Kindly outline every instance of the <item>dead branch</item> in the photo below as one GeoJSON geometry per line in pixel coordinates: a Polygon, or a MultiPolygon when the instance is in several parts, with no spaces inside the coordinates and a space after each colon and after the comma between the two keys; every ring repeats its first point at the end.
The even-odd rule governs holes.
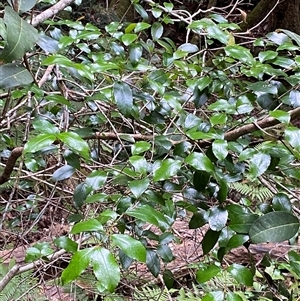
{"type": "MultiPolygon", "coordinates": [[[[224,136],[224,140],[233,141],[244,135],[251,133],[258,130],[268,128],[276,125],[281,122],[272,117],[267,117],[255,123],[252,123],[242,126],[230,131],[226,132],[224,136]]],[[[102,132],[98,132],[94,134],[83,138],[85,140],[97,139],[102,140],[120,140],[118,139],[126,140],[126,136],[138,141],[152,141],[155,137],[155,135],[132,134],[124,133],[102,132]]],[[[16,147],[12,152],[10,156],[7,161],[5,168],[0,178],[0,185],[8,181],[15,165],[16,160],[21,156],[23,151],[23,147],[16,147]]],[[[300,107],[296,108],[296,109],[289,111],[291,121],[300,116],[300,107]]],[[[209,146],[212,142],[208,140],[204,141],[201,141],[197,144],[201,147],[209,146]]],[[[173,141],[173,145],[179,142],[181,141],[173,141]]]]}
{"type": "Polygon", "coordinates": [[[47,9],[38,15],[33,18],[31,24],[35,27],[46,20],[52,17],[60,11],[62,10],[73,2],[75,1],[73,0],[60,0],[59,2],[47,9]]]}
{"type": "Polygon", "coordinates": [[[17,148],[13,149],[7,161],[3,172],[1,176],[0,177],[0,184],[2,184],[8,181],[15,165],[16,160],[21,156],[23,151],[23,147],[15,147],[17,148]]]}

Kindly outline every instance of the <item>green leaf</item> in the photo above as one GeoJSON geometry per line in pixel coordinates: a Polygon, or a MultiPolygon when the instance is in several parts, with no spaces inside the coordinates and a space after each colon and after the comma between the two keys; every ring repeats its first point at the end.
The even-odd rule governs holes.
{"type": "Polygon", "coordinates": [[[248,235],[236,234],[231,237],[230,238],[227,243],[226,248],[227,248],[231,249],[236,248],[243,245],[243,244],[249,240],[249,236],[248,235]]]}
{"type": "Polygon", "coordinates": [[[164,262],[172,262],[170,261],[174,260],[174,256],[172,252],[172,251],[168,245],[164,244],[159,244],[157,248],[157,252],[160,256],[164,262]]]}
{"type": "Polygon", "coordinates": [[[224,228],[227,222],[228,216],[228,212],[226,209],[219,207],[214,207],[210,209],[209,208],[209,213],[208,220],[211,230],[218,232],[224,228]]]}
{"type": "Polygon", "coordinates": [[[253,156],[249,161],[249,175],[250,175],[252,179],[254,179],[263,174],[268,168],[271,162],[271,156],[268,154],[260,153],[258,153],[254,155],[253,156]]]}
{"type": "Polygon", "coordinates": [[[80,222],[74,225],[71,230],[70,233],[73,234],[77,234],[83,232],[92,232],[90,231],[96,232],[100,231],[101,232],[103,231],[103,227],[101,223],[96,219],[88,219],[90,220],[80,222]]]}
{"type": "Polygon", "coordinates": [[[209,172],[213,172],[214,170],[214,166],[210,159],[205,155],[201,153],[196,152],[192,152],[185,160],[185,164],[186,163],[190,165],[197,170],[201,170],[209,172]]]}
{"type": "Polygon", "coordinates": [[[67,179],[71,177],[75,171],[75,168],[69,165],[65,165],[61,167],[54,172],[51,178],[54,181],[59,181],[67,179]]]}
{"type": "Polygon", "coordinates": [[[229,189],[227,183],[224,181],[219,181],[219,189],[217,194],[217,198],[219,202],[224,202],[226,200],[229,189]]]}
{"type": "Polygon", "coordinates": [[[269,114],[270,116],[275,118],[281,122],[287,124],[290,122],[290,114],[288,112],[280,110],[276,110],[274,111],[270,111],[269,114]]]}
{"type": "Polygon", "coordinates": [[[201,227],[207,223],[208,221],[207,217],[207,213],[203,210],[195,212],[190,220],[189,225],[189,229],[196,229],[201,227]]]}
{"type": "Polygon", "coordinates": [[[212,149],[213,153],[217,159],[222,161],[223,160],[227,157],[228,153],[228,144],[226,140],[215,140],[212,144],[212,149]]]}
{"type": "Polygon", "coordinates": [[[98,190],[96,189],[102,188],[102,187],[105,183],[107,179],[107,173],[103,171],[98,170],[94,170],[88,175],[85,181],[87,185],[88,185],[94,190],[98,190]]]}
{"type": "Polygon", "coordinates": [[[143,178],[145,179],[138,180],[134,180],[129,183],[129,187],[131,191],[134,195],[137,199],[138,198],[145,192],[149,185],[149,179],[147,178],[143,178]]]}
{"type": "Polygon", "coordinates": [[[273,94],[277,94],[278,90],[276,85],[270,84],[272,83],[261,81],[263,82],[258,82],[252,83],[248,85],[248,89],[253,91],[255,92],[266,93],[273,94]]]}
{"type": "Polygon", "coordinates": [[[129,85],[123,82],[116,82],[113,87],[114,97],[119,110],[126,117],[130,117],[131,115],[133,104],[133,98],[132,91],[129,85]]]}
{"type": "Polygon", "coordinates": [[[153,40],[156,41],[161,38],[161,37],[163,33],[163,28],[162,24],[158,22],[154,22],[151,27],[151,35],[153,40]]]}
{"type": "Polygon", "coordinates": [[[139,44],[134,44],[133,46],[132,44],[129,50],[129,57],[131,64],[135,67],[137,66],[140,61],[141,57],[142,57],[143,49],[141,45],[139,44]]]}
{"type": "Polygon", "coordinates": [[[135,239],[128,235],[122,234],[113,234],[111,237],[113,243],[119,247],[126,255],[132,258],[142,262],[146,262],[146,250],[143,244],[139,241],[135,239]]]}
{"type": "Polygon", "coordinates": [[[170,178],[176,175],[180,169],[181,167],[182,162],[179,160],[175,160],[170,158],[160,162],[160,166],[153,172],[153,179],[155,182],[160,181],[162,181],[170,178]]]}
{"type": "Polygon", "coordinates": [[[280,29],[280,31],[282,31],[284,33],[297,43],[298,46],[300,46],[300,36],[297,34],[288,30],[284,29],[280,29]]]}
{"type": "Polygon", "coordinates": [[[214,291],[206,294],[205,295],[201,300],[202,301],[224,301],[224,292],[222,291],[214,291]]]}
{"type": "Polygon", "coordinates": [[[76,208],[81,208],[90,192],[91,192],[91,187],[84,182],[79,184],[78,184],[75,189],[73,195],[73,200],[76,208]]]}
{"type": "Polygon", "coordinates": [[[19,86],[26,85],[32,82],[33,78],[29,71],[24,67],[16,64],[15,63],[11,63],[9,64],[5,64],[1,66],[0,67],[0,89],[7,89],[19,86]]]}
{"type": "Polygon", "coordinates": [[[208,172],[200,170],[196,170],[194,173],[193,180],[193,185],[196,190],[200,192],[206,191],[205,190],[205,189],[208,183],[209,183],[210,177],[211,176],[208,172]]]}
{"type": "Polygon", "coordinates": [[[189,53],[193,53],[199,51],[199,49],[197,45],[189,43],[186,43],[181,45],[178,47],[178,51],[179,50],[189,53]]]}
{"type": "Polygon", "coordinates": [[[160,260],[157,254],[152,250],[147,249],[146,262],[148,268],[154,277],[156,277],[159,275],[160,269],[160,260]]]}
{"type": "Polygon", "coordinates": [[[243,300],[238,294],[231,292],[227,292],[226,295],[226,301],[243,301],[243,300]]]}
{"type": "Polygon", "coordinates": [[[263,51],[259,53],[258,58],[259,56],[259,60],[262,64],[264,61],[271,60],[277,57],[278,53],[274,51],[270,50],[266,50],[268,51],[263,51]]]}
{"type": "Polygon", "coordinates": [[[221,270],[221,268],[213,264],[210,265],[198,270],[196,273],[196,279],[198,283],[204,283],[208,281],[218,274],[221,270]]]}
{"type": "Polygon", "coordinates": [[[273,197],[272,204],[275,211],[281,211],[292,212],[292,204],[289,198],[286,194],[282,193],[278,193],[273,197]]]}
{"type": "Polygon", "coordinates": [[[253,284],[253,274],[250,269],[238,264],[234,264],[230,266],[229,266],[227,270],[237,282],[243,285],[250,286],[254,285],[253,284]]]}
{"type": "Polygon", "coordinates": [[[239,45],[232,45],[234,46],[229,46],[225,47],[225,51],[226,55],[230,56],[248,65],[252,65],[256,62],[255,61],[249,49],[239,45]]]}
{"type": "Polygon", "coordinates": [[[141,205],[141,206],[127,210],[126,213],[128,215],[139,219],[143,221],[154,225],[159,227],[159,228],[163,230],[168,229],[170,225],[169,224],[167,220],[162,213],[161,213],[153,208],[152,206],[148,205],[141,205]]]}
{"type": "Polygon", "coordinates": [[[293,90],[289,93],[290,103],[294,108],[300,107],[300,92],[297,90],[293,90]]]}
{"type": "Polygon", "coordinates": [[[137,142],[131,146],[131,151],[132,155],[137,155],[143,153],[147,151],[151,148],[151,144],[149,142],[143,141],[139,141],[137,142]]]}
{"type": "Polygon", "coordinates": [[[90,158],[90,152],[89,147],[86,141],[83,140],[77,133],[73,132],[62,132],[57,135],[57,138],[63,142],[66,145],[75,153],[81,155],[83,158],[88,159],[90,158]]]}
{"type": "Polygon", "coordinates": [[[221,232],[219,231],[214,231],[210,229],[206,232],[206,233],[201,243],[202,246],[203,254],[204,255],[208,254],[216,244],[219,238],[221,232]]]}
{"type": "Polygon", "coordinates": [[[59,129],[54,125],[44,118],[37,118],[33,120],[32,124],[35,130],[39,131],[40,133],[47,134],[54,134],[59,133],[59,129]]]}
{"type": "Polygon", "coordinates": [[[291,145],[293,147],[297,150],[299,151],[300,149],[300,130],[299,128],[290,126],[291,127],[286,128],[285,131],[285,138],[291,145]]]}
{"type": "Polygon", "coordinates": [[[87,268],[91,259],[93,248],[85,248],[85,249],[78,251],[74,254],[73,255],[69,264],[63,271],[61,276],[62,284],[63,285],[64,285],[78,278],[83,271],[87,268]]]}
{"type": "Polygon", "coordinates": [[[131,164],[133,166],[135,171],[142,174],[146,174],[147,170],[147,162],[145,158],[141,156],[133,156],[129,158],[130,165],[131,164]]]}
{"type": "Polygon", "coordinates": [[[281,242],[287,240],[291,238],[298,232],[299,228],[299,222],[297,217],[290,213],[277,211],[278,212],[271,212],[264,215],[257,219],[254,223],[250,229],[249,234],[251,242],[255,244],[259,243],[270,242],[281,242]]]}
{"type": "Polygon", "coordinates": [[[70,252],[75,253],[78,249],[78,244],[76,242],[65,236],[60,236],[62,237],[57,238],[54,240],[54,244],[59,248],[64,249],[68,252],[70,252]]]}
{"type": "Polygon", "coordinates": [[[7,62],[11,62],[15,60],[21,59],[26,52],[30,50],[38,39],[38,33],[36,29],[24,20],[9,6],[5,6],[4,21],[6,25],[7,29],[7,39],[3,50],[0,54],[0,60],[7,62]]]}
{"type": "Polygon", "coordinates": [[[125,34],[121,36],[121,39],[125,46],[128,46],[134,42],[138,37],[138,35],[137,34],[127,33],[129,34],[125,34]]]}
{"type": "Polygon", "coordinates": [[[145,22],[140,22],[138,23],[137,23],[134,29],[134,32],[137,33],[144,30],[149,28],[150,26],[151,28],[151,25],[145,22]]]}
{"type": "Polygon", "coordinates": [[[98,288],[100,291],[104,291],[113,292],[117,286],[120,280],[120,270],[118,265],[113,255],[106,249],[102,247],[97,247],[92,250],[91,257],[91,264],[93,268],[93,271],[96,277],[99,282],[98,288]]]}
{"type": "Polygon", "coordinates": [[[51,95],[48,95],[44,98],[48,100],[48,101],[52,101],[59,104],[65,105],[69,107],[71,106],[70,102],[64,97],[61,95],[53,94],[49,94],[51,95]]]}
{"type": "Polygon", "coordinates": [[[56,136],[52,134],[41,134],[31,139],[25,144],[24,149],[24,153],[34,153],[44,148],[49,146],[56,140],[56,136]]]}

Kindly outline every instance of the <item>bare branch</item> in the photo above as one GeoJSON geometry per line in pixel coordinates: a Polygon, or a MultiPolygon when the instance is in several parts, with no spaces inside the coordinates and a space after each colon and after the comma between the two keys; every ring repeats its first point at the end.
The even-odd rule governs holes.
{"type": "Polygon", "coordinates": [[[73,0],[60,0],[59,2],[47,9],[38,15],[33,18],[31,24],[35,27],[46,20],[52,17],[60,11],[62,10],[73,2],[75,1],[73,0]]]}

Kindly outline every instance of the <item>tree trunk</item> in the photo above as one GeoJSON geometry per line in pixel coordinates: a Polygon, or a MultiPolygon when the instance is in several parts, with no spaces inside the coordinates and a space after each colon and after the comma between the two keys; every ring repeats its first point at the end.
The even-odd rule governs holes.
{"type": "Polygon", "coordinates": [[[254,26],[263,20],[268,13],[276,6],[276,7],[270,15],[262,24],[263,34],[280,28],[287,29],[296,33],[300,34],[300,19],[299,15],[300,11],[300,0],[285,0],[277,6],[277,0],[261,0],[247,17],[247,22],[242,25],[242,30],[248,29],[254,26]]]}

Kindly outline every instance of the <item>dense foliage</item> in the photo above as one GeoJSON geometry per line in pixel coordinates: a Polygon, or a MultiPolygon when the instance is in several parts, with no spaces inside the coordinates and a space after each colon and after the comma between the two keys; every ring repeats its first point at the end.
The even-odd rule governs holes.
{"type": "MultiPolygon", "coordinates": [[[[49,204],[54,201],[67,212],[70,229],[65,236],[56,237],[52,243],[39,243],[27,249],[26,262],[33,262],[46,257],[50,260],[55,248],[64,250],[71,255],[69,264],[61,273],[61,284],[67,284],[92,268],[98,291],[104,293],[116,291],[124,270],[128,270],[134,261],[144,262],[155,277],[162,273],[167,289],[173,288],[172,273],[167,266],[175,259],[169,244],[177,239],[173,226],[176,219],[184,217],[189,223],[189,229],[204,228],[206,232],[201,243],[203,255],[210,259],[195,266],[195,283],[202,284],[227,272],[233,283],[251,287],[256,277],[272,277],[271,272],[262,272],[251,262],[248,267],[240,264],[222,264],[225,255],[237,247],[267,242],[297,241],[299,227],[298,214],[299,199],[297,189],[300,178],[300,131],[298,127],[300,114],[299,67],[300,36],[282,29],[257,39],[248,37],[247,44],[237,41],[243,41],[238,24],[229,22],[223,15],[213,13],[200,19],[183,11],[175,10],[172,3],[157,4],[146,0],[151,9],[146,11],[138,0],[131,3],[139,16],[136,23],[109,22],[103,30],[90,23],[61,19],[46,20],[39,31],[18,15],[32,9],[36,1],[19,1],[19,7],[5,6],[4,17],[0,21],[1,47],[0,59],[1,125],[0,140],[3,171],[0,180],[4,190],[12,190],[6,206],[0,207],[3,217],[1,226],[16,231],[21,224],[20,217],[8,222],[5,218],[10,211],[27,212],[30,207],[31,230],[49,204]],[[176,22],[186,29],[183,43],[177,45],[167,34],[166,28],[176,22]],[[24,203],[15,209],[12,200],[22,196],[24,203]]],[[[247,294],[237,290],[216,288],[214,292],[207,292],[202,300],[245,300],[247,294]]],[[[289,252],[287,269],[299,280],[300,257],[294,250],[289,252]]],[[[283,282],[275,293],[291,301],[296,291],[288,290],[283,282]]],[[[262,264],[264,268],[273,265],[266,257],[262,264]]]]}

